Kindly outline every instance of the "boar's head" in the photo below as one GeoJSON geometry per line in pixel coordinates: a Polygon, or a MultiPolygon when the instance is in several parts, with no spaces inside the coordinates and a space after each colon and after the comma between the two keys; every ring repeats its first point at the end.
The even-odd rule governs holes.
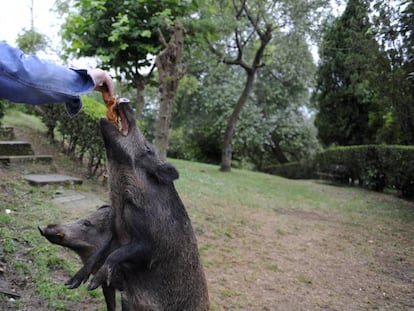
{"type": "Polygon", "coordinates": [[[119,177],[120,170],[126,169],[134,171],[132,173],[151,178],[155,178],[156,181],[162,183],[168,183],[178,178],[178,173],[174,167],[160,160],[153,146],[143,136],[136,123],[135,114],[127,99],[122,98],[118,100],[118,113],[121,119],[121,131],[104,117],[100,121],[101,131],[105,145],[108,163],[108,167],[110,179],[115,176],[119,177]]]}
{"type": "Polygon", "coordinates": [[[52,243],[66,247],[75,251],[81,257],[83,261],[90,257],[93,253],[112,238],[112,233],[111,229],[112,225],[112,208],[108,205],[104,205],[92,214],[84,218],[75,221],[59,224],[50,224],[45,227],[38,227],[41,234],[52,243]]]}

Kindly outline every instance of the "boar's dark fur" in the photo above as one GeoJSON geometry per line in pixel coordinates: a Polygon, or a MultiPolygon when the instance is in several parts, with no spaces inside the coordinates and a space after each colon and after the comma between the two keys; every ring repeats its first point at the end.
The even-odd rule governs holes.
{"type": "MultiPolygon", "coordinates": [[[[178,173],[172,165],[161,162],[153,148],[145,139],[136,125],[135,114],[128,103],[121,102],[118,107],[122,121],[129,126],[125,136],[106,119],[101,119],[101,130],[106,150],[111,204],[114,210],[114,237],[121,246],[110,254],[89,285],[89,289],[93,289],[102,284],[111,284],[113,271],[122,263],[128,263],[131,268],[129,273],[124,273],[124,293],[132,310],[204,311],[209,309],[207,285],[199,256],[196,239],[190,220],[182,202],[172,182],[178,178],[178,173]]],[[[89,272],[90,267],[72,279],[76,285],[87,277],[82,273],[89,272]]]]}

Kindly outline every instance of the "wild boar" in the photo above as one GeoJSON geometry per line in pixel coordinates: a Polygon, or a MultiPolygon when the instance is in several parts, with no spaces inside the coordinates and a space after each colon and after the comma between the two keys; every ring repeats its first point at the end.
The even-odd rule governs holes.
{"type": "MultiPolygon", "coordinates": [[[[111,284],[114,270],[122,263],[128,263],[131,268],[129,273],[124,273],[124,293],[132,310],[204,311],[209,309],[208,291],[205,276],[200,261],[196,238],[189,217],[173,183],[179,176],[177,171],[172,165],[161,162],[153,147],[148,143],[136,125],[135,114],[127,101],[121,101],[118,106],[118,112],[121,118],[122,130],[120,131],[106,119],[100,119],[100,125],[107,155],[108,179],[111,205],[114,211],[114,234],[120,246],[107,257],[104,264],[94,276],[88,288],[94,289],[103,284],[111,284]]],[[[90,267],[86,267],[83,271],[79,271],[69,282],[70,286],[76,287],[87,278],[90,267]]]]}
{"type": "MultiPolygon", "coordinates": [[[[71,222],[60,224],[50,224],[45,227],[38,227],[40,234],[52,243],[68,248],[76,252],[84,263],[96,253],[101,248],[112,240],[112,208],[108,205],[103,205],[96,211],[87,217],[71,222]]],[[[102,288],[108,311],[116,311],[115,286],[103,284],[102,288]]],[[[122,273],[115,276],[113,284],[116,284],[118,288],[122,288],[122,273]]],[[[127,310],[126,304],[126,300],[122,298],[122,310],[127,310]]],[[[95,273],[99,266],[91,272],[95,273]]]]}

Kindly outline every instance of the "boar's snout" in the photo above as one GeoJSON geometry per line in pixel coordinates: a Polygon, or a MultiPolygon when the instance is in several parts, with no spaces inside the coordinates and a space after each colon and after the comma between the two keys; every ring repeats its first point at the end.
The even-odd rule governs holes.
{"type": "Polygon", "coordinates": [[[38,229],[41,235],[44,236],[44,232],[45,228],[40,228],[42,227],[38,226],[38,229]]]}
{"type": "Polygon", "coordinates": [[[42,227],[38,226],[38,229],[41,235],[45,237],[49,240],[56,240],[56,238],[59,240],[63,240],[65,236],[65,234],[59,231],[57,225],[49,225],[46,227],[42,227]]]}

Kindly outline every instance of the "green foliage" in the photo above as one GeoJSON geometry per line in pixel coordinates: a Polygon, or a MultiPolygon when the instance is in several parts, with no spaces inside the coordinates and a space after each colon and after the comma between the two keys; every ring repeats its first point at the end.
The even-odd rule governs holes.
{"type": "Polygon", "coordinates": [[[196,144],[188,138],[188,133],[182,128],[175,128],[170,130],[170,142],[168,152],[169,157],[182,159],[193,160],[197,159],[198,156],[197,151],[197,146],[193,146],[196,144]]]}
{"type": "Polygon", "coordinates": [[[377,12],[374,17],[374,21],[379,33],[377,37],[380,41],[383,48],[386,52],[392,67],[392,71],[386,82],[387,87],[385,89],[392,100],[390,107],[392,114],[393,123],[394,143],[413,145],[414,143],[414,84],[412,79],[407,79],[414,70],[414,64],[413,60],[414,52],[414,25],[413,21],[414,5],[413,1],[394,1],[386,0],[384,1],[376,1],[374,6],[377,12]]]}
{"type": "Polygon", "coordinates": [[[7,113],[4,117],[4,123],[7,125],[17,126],[31,129],[39,131],[44,132],[46,129],[45,125],[36,116],[28,114],[17,109],[19,107],[23,107],[26,105],[20,105],[12,104],[7,111],[7,113]]]}
{"type": "MultiPolygon", "coordinates": [[[[308,60],[309,54],[306,43],[306,39],[313,38],[314,12],[322,12],[324,3],[317,1],[307,4],[302,1],[279,1],[270,3],[266,1],[249,1],[251,2],[241,1],[226,2],[220,1],[210,1],[216,4],[215,8],[210,8],[200,12],[200,20],[208,19],[216,23],[216,32],[220,36],[213,36],[211,32],[205,37],[206,47],[213,52],[215,57],[218,61],[230,66],[237,66],[239,70],[238,79],[233,81],[246,81],[238,90],[238,93],[231,102],[232,110],[228,116],[223,137],[222,148],[221,171],[230,171],[231,158],[236,156],[232,146],[239,135],[240,122],[245,119],[241,115],[246,109],[252,93],[255,79],[264,66],[271,66],[269,76],[287,78],[284,72],[289,66],[280,69],[274,60],[278,54],[285,56],[290,55],[284,53],[289,49],[279,51],[278,48],[289,41],[284,39],[294,38],[295,45],[293,51],[298,47],[299,52],[293,58],[300,54],[302,58],[308,60]]],[[[256,93],[258,108],[255,115],[267,115],[262,113],[260,105],[264,105],[266,97],[256,93]]],[[[281,150],[277,147],[279,156],[278,161],[283,162],[288,161],[281,150]]],[[[265,135],[268,145],[280,145],[279,141],[272,143],[268,137],[277,137],[273,135],[265,135]]],[[[259,140],[260,135],[255,136],[247,134],[243,140],[250,140],[253,136],[255,141],[259,140]]],[[[313,67],[307,63],[303,68],[313,67]]]]}
{"type": "Polygon", "coordinates": [[[161,48],[158,37],[155,31],[157,27],[165,29],[166,23],[185,15],[195,6],[194,2],[183,0],[155,1],[131,1],[125,0],[121,1],[103,0],[75,0],[68,14],[65,7],[62,7],[62,14],[68,15],[62,28],[62,34],[64,41],[64,49],[68,55],[97,57],[101,59],[103,68],[113,68],[124,74],[128,81],[136,81],[140,76],[138,69],[151,65],[151,61],[147,56],[157,54],[161,48]]]}
{"type": "MultiPolygon", "coordinates": [[[[181,18],[186,29],[186,53],[187,74],[180,83],[180,93],[175,105],[172,126],[172,138],[169,150],[169,156],[214,163],[220,162],[222,142],[227,121],[237,100],[240,96],[245,80],[245,73],[242,68],[226,67],[209,48],[211,44],[230,59],[237,55],[234,40],[234,28],[238,28],[246,41],[243,62],[251,64],[260,41],[256,33],[250,42],[249,30],[253,34],[256,27],[250,27],[248,18],[243,14],[236,18],[232,2],[211,0],[207,1],[142,1],[74,0],[69,8],[60,0],[61,10],[67,18],[63,28],[63,34],[67,55],[82,56],[96,56],[101,59],[103,68],[112,68],[135,85],[140,78],[139,69],[148,65],[151,60],[146,56],[157,54],[160,48],[159,41],[154,30],[159,27],[164,30],[165,23],[176,18],[181,18]]],[[[241,113],[234,140],[235,159],[239,162],[252,164],[256,169],[282,162],[275,154],[274,146],[278,146],[278,150],[289,162],[309,157],[320,147],[315,138],[315,130],[308,115],[304,116],[302,109],[309,104],[309,91],[312,87],[315,68],[307,42],[309,38],[315,38],[325,1],[315,1],[310,3],[300,0],[279,1],[273,2],[257,0],[247,3],[253,15],[263,17],[258,27],[263,31],[265,23],[273,24],[273,37],[263,56],[264,67],[259,70],[258,77],[261,81],[255,85],[241,113]]],[[[153,137],[152,129],[158,98],[154,95],[144,109],[143,119],[149,140],[153,137]]],[[[235,1],[237,7],[243,2],[235,1]]]]}
{"type": "Polygon", "coordinates": [[[369,20],[369,2],[365,0],[352,0],[348,2],[344,13],[338,18],[333,23],[326,31],[321,48],[321,60],[318,72],[316,91],[314,97],[319,109],[315,122],[319,132],[319,137],[324,145],[349,145],[384,142],[389,123],[385,125],[385,117],[389,112],[391,102],[383,87],[389,77],[390,67],[385,54],[381,49],[375,38],[375,33],[369,20]]]}
{"type": "Polygon", "coordinates": [[[263,171],[271,174],[280,176],[291,179],[314,179],[316,176],[315,172],[315,168],[313,162],[309,160],[310,161],[304,162],[305,161],[299,162],[292,162],[285,164],[266,167],[263,171]]]}
{"type": "Polygon", "coordinates": [[[33,29],[28,30],[24,29],[23,30],[17,37],[16,41],[18,46],[21,50],[27,54],[34,54],[39,51],[45,50],[48,46],[48,40],[46,36],[40,33],[33,29]]]}
{"type": "Polygon", "coordinates": [[[106,114],[106,107],[101,103],[89,97],[82,97],[83,107],[76,117],[70,118],[64,110],[62,106],[54,105],[44,106],[44,112],[41,116],[43,122],[47,125],[49,136],[57,129],[61,135],[62,139],[62,145],[68,154],[75,156],[82,161],[86,158],[89,177],[97,174],[104,163],[105,157],[105,153],[99,126],[99,119],[106,114]]]}
{"type": "Polygon", "coordinates": [[[370,13],[366,1],[349,1],[346,11],[336,20],[326,33],[321,50],[321,65],[319,71],[317,92],[315,98],[319,106],[320,112],[316,120],[320,138],[325,145],[335,144],[344,145],[369,143],[405,144],[410,145],[414,144],[414,82],[408,78],[414,67],[412,59],[414,52],[414,25],[412,21],[414,6],[413,1],[374,1],[370,13]],[[367,13],[369,13],[370,21],[368,22],[367,13]]]}
{"type": "MultiPolygon", "coordinates": [[[[309,105],[309,90],[312,85],[315,68],[312,57],[304,39],[297,33],[293,32],[287,35],[279,34],[271,46],[271,55],[265,67],[260,69],[252,92],[240,114],[233,141],[233,157],[237,162],[250,164],[254,169],[261,170],[279,163],[283,163],[283,159],[277,156],[281,153],[287,161],[296,161],[309,158],[321,148],[316,138],[316,130],[312,121],[309,105]]],[[[169,152],[170,156],[211,163],[219,163],[221,155],[222,137],[234,104],[242,89],[245,78],[243,70],[235,67],[229,67],[216,61],[214,55],[208,50],[193,50],[187,52],[188,70],[181,84],[173,116],[173,136],[169,152]],[[181,143],[172,142],[182,133],[181,143]],[[177,152],[178,145],[182,151],[177,152]],[[197,51],[197,57],[193,56],[197,51]],[[181,148],[193,148],[184,150],[181,148]]]]}
{"type": "Polygon", "coordinates": [[[155,57],[164,47],[160,42],[158,29],[160,29],[166,41],[170,39],[171,32],[166,30],[171,25],[173,20],[179,19],[185,16],[189,16],[198,3],[196,1],[180,0],[157,1],[153,0],[121,0],[117,1],[107,0],[71,0],[72,6],[64,5],[63,0],[59,0],[59,12],[66,18],[62,28],[62,34],[65,57],[94,57],[101,62],[100,67],[108,70],[112,69],[116,74],[116,79],[123,82],[124,86],[136,89],[136,101],[131,101],[136,111],[139,120],[145,105],[143,94],[146,85],[155,83],[152,75],[155,57]]]}
{"type": "MultiPolygon", "coordinates": [[[[184,83],[180,85],[178,97],[174,106],[170,148],[172,152],[175,148],[177,136],[182,134],[182,141],[179,145],[190,149],[180,151],[179,154],[187,156],[183,159],[219,164],[221,155],[221,143],[227,119],[231,111],[231,106],[243,82],[233,68],[228,68],[225,66],[217,63],[208,51],[203,51],[203,57],[189,59],[189,65],[187,73],[184,78],[184,83]]],[[[177,156],[177,153],[174,154],[170,156],[177,156]]]]}
{"type": "Polygon", "coordinates": [[[385,188],[395,189],[400,191],[403,196],[408,197],[414,197],[414,147],[410,146],[386,145],[366,145],[362,146],[337,147],[328,149],[316,156],[315,162],[318,171],[333,174],[341,173],[347,183],[350,181],[357,182],[360,186],[369,188],[377,191],[381,191],[385,188]]]}

